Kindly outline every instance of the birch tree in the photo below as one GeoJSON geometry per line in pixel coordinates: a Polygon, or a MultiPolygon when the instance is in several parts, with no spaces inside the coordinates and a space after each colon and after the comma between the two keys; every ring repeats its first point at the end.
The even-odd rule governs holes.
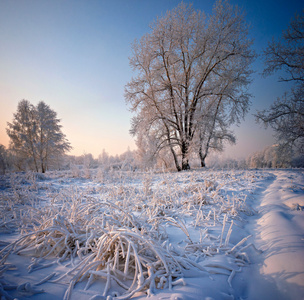
{"type": "Polygon", "coordinates": [[[197,141],[210,145],[206,140],[211,136],[214,140],[216,129],[222,124],[228,126],[237,121],[246,113],[249,103],[249,96],[246,92],[246,87],[249,83],[250,67],[254,55],[250,49],[251,42],[247,37],[247,26],[242,15],[238,9],[232,6],[226,1],[218,1],[215,6],[212,15],[206,16],[200,11],[196,11],[189,5],[182,3],[176,8],[154,22],[151,27],[151,32],[143,36],[139,41],[135,41],[132,48],[133,54],[130,60],[130,65],[137,74],[126,86],[125,91],[126,100],[135,115],[132,120],[131,132],[138,140],[142,140],[141,135],[153,136],[157,144],[155,148],[157,152],[165,148],[172,154],[177,170],[184,170],[189,168],[189,156],[191,152],[198,151],[197,141]],[[204,137],[201,141],[198,136],[204,137]]]}
{"type": "Polygon", "coordinates": [[[38,172],[40,171],[43,173],[47,170],[49,163],[71,149],[70,143],[67,140],[61,129],[60,121],[57,117],[57,113],[41,100],[36,107],[27,100],[23,100],[18,103],[17,111],[14,115],[13,121],[7,123],[7,133],[10,139],[10,148],[19,160],[30,160],[34,170],[38,172]]]}

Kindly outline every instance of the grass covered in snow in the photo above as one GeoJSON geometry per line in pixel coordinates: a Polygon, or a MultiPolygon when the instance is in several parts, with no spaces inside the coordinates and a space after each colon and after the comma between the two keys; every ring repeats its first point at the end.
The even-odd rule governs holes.
{"type": "MultiPolygon", "coordinates": [[[[249,288],[244,289],[246,278],[242,277],[255,265],[264,260],[268,248],[261,241],[259,233],[263,233],[264,228],[258,230],[258,224],[269,225],[259,214],[259,206],[263,197],[261,193],[276,179],[274,172],[254,171],[193,171],[177,173],[165,173],[110,171],[100,169],[84,172],[49,172],[44,175],[29,173],[12,174],[0,177],[0,294],[7,299],[30,297],[34,299],[139,299],[147,296],[158,299],[244,299],[253,295],[249,288]]],[[[303,218],[303,202],[286,197],[284,207],[303,218]]],[[[304,175],[300,172],[301,177],[291,183],[292,192],[303,196],[303,187],[299,183],[304,175]]],[[[301,281],[304,271],[296,278],[301,281]]]]}

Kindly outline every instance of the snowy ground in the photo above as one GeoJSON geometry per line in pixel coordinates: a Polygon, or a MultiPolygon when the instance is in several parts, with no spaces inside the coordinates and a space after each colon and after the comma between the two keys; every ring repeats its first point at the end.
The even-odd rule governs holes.
{"type": "Polygon", "coordinates": [[[25,174],[13,174],[0,177],[0,295],[5,299],[138,299],[148,298],[154,300],[213,299],[304,299],[304,170],[268,170],[230,171],[200,170],[177,173],[149,173],[94,170],[74,172],[50,172],[45,175],[25,174]]]}

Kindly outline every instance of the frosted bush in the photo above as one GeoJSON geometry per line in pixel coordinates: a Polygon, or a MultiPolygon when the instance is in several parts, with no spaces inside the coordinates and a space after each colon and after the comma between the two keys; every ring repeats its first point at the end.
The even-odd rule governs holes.
{"type": "Polygon", "coordinates": [[[72,164],[70,168],[71,170],[72,177],[76,178],[80,178],[81,176],[81,170],[74,164],[72,164]]]}
{"type": "Polygon", "coordinates": [[[105,180],[106,178],[104,169],[101,167],[99,167],[97,171],[97,173],[95,179],[98,182],[103,183],[107,180],[105,180]]]}
{"type": "Polygon", "coordinates": [[[91,178],[91,172],[88,166],[86,165],[85,165],[83,170],[83,174],[84,178],[89,179],[91,178]]]}

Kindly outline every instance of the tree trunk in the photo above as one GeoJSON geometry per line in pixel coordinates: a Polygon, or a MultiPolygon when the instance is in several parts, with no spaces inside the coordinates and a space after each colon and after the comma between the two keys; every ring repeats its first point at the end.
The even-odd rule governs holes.
{"type": "Polygon", "coordinates": [[[172,146],[170,146],[170,149],[174,159],[175,164],[177,171],[181,171],[182,170],[178,162],[177,156],[172,146]]]}
{"type": "Polygon", "coordinates": [[[188,156],[189,148],[189,143],[187,142],[182,142],[182,148],[181,146],[182,154],[182,170],[189,170],[190,168],[188,156]]]}
{"type": "Polygon", "coordinates": [[[6,168],[4,159],[0,156],[0,175],[4,175],[5,174],[5,170],[6,168]]]}
{"type": "Polygon", "coordinates": [[[206,166],[205,161],[205,159],[207,155],[206,153],[204,154],[203,155],[202,148],[200,145],[199,151],[199,155],[201,163],[201,167],[204,168],[206,166]]]}
{"type": "Polygon", "coordinates": [[[213,120],[211,130],[209,133],[209,134],[205,150],[205,153],[203,154],[202,150],[203,134],[202,136],[200,132],[200,141],[199,154],[201,162],[201,167],[205,167],[205,160],[207,156],[209,151],[210,141],[211,141],[215,126],[216,120],[217,115],[220,107],[221,102],[223,98],[223,95],[221,95],[219,101],[218,101],[215,113],[213,117],[213,120]]]}
{"type": "Polygon", "coordinates": [[[182,158],[182,170],[190,170],[190,167],[189,162],[187,158],[182,158]]]}

